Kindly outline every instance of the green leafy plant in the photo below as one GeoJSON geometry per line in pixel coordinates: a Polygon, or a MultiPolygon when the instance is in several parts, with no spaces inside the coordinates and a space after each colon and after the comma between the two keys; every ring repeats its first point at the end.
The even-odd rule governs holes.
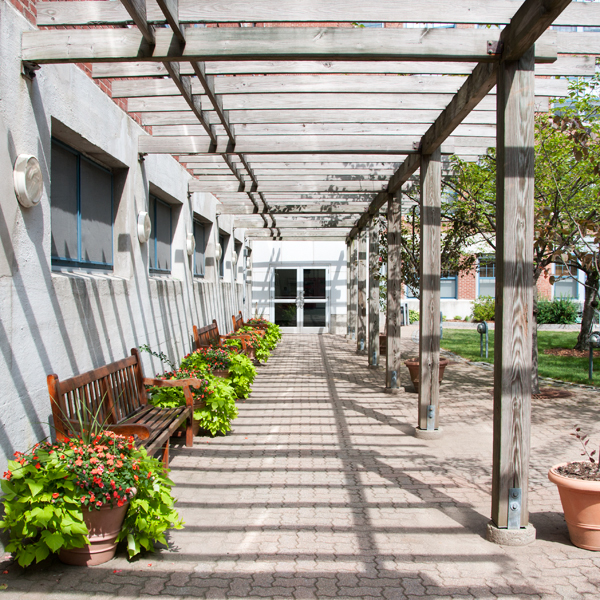
{"type": "Polygon", "coordinates": [[[251,327],[245,326],[238,330],[238,333],[246,337],[246,343],[254,348],[257,360],[261,362],[266,362],[270,356],[269,342],[266,339],[265,335],[261,335],[257,330],[251,327]]]}
{"type": "Polygon", "coordinates": [[[256,369],[249,358],[242,354],[232,354],[230,357],[230,367],[229,365],[230,374],[229,378],[234,388],[236,394],[238,398],[247,398],[251,391],[251,386],[256,375],[256,369]]]}
{"type": "Polygon", "coordinates": [[[409,324],[412,324],[419,321],[419,312],[420,311],[416,310],[409,309],[409,324]]]}
{"type": "MultiPolygon", "coordinates": [[[[230,422],[237,417],[238,413],[235,403],[236,395],[233,387],[229,380],[205,374],[203,371],[181,370],[165,373],[157,378],[176,379],[195,378],[200,380],[201,384],[198,388],[191,387],[194,397],[194,410],[193,417],[203,429],[208,430],[213,436],[217,433],[225,433],[231,429],[230,422]]],[[[177,387],[165,388],[149,387],[150,397],[149,402],[155,406],[166,408],[185,406],[186,402],[183,390],[177,387]]],[[[189,356],[193,357],[195,353],[189,356]]]]}
{"type": "Polygon", "coordinates": [[[473,320],[477,322],[484,321],[493,321],[495,317],[495,298],[491,296],[481,296],[473,301],[472,314],[473,320]]]}
{"type": "Polygon", "coordinates": [[[214,347],[208,348],[201,348],[186,356],[182,361],[180,367],[183,369],[189,369],[196,370],[200,369],[206,365],[211,370],[228,370],[230,367],[230,357],[233,353],[230,349],[214,347]]]}
{"type": "Polygon", "coordinates": [[[24,567],[35,561],[39,562],[60,549],[79,548],[89,543],[82,511],[98,509],[106,505],[119,506],[129,502],[128,513],[118,539],[127,539],[129,556],[135,556],[142,548],[152,549],[155,542],[165,543],[164,532],[170,528],[181,528],[183,525],[175,509],[171,492],[172,482],[167,478],[159,461],[147,455],[145,449],[135,447],[133,437],[125,438],[104,430],[93,437],[90,444],[78,437],[54,444],[46,441],[37,444],[27,453],[15,453],[15,460],[10,461],[1,483],[5,516],[0,527],[9,531],[10,540],[6,550],[14,553],[19,564],[24,567]]]}
{"type": "Polygon", "coordinates": [[[194,417],[199,423],[202,428],[208,430],[213,436],[219,433],[224,434],[231,429],[231,423],[238,415],[238,410],[236,404],[236,396],[232,387],[225,379],[219,378],[213,378],[209,385],[210,393],[205,400],[206,406],[194,410],[194,417]]]}
{"type": "Polygon", "coordinates": [[[551,301],[543,299],[538,301],[537,306],[537,320],[538,324],[570,324],[575,323],[578,315],[578,308],[576,303],[572,300],[568,298],[556,298],[551,301]]]}

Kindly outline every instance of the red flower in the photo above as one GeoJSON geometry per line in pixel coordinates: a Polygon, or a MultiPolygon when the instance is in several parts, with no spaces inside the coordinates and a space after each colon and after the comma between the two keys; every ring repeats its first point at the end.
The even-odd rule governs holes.
{"type": "Polygon", "coordinates": [[[3,477],[8,480],[10,480],[12,476],[12,472],[10,470],[6,472],[4,472],[3,477]]]}
{"type": "Polygon", "coordinates": [[[56,492],[52,494],[52,498],[54,499],[58,498],[60,494],[57,492],[56,492]]]}
{"type": "Polygon", "coordinates": [[[40,463],[37,463],[35,466],[36,469],[40,469],[41,467],[40,463]]]}
{"type": "Polygon", "coordinates": [[[100,501],[96,502],[96,506],[99,507],[103,506],[102,505],[102,503],[103,502],[100,501]]]}

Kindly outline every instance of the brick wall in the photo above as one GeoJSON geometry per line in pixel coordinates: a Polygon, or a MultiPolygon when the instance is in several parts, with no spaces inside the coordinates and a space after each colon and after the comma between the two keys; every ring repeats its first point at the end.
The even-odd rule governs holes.
{"type": "Polygon", "coordinates": [[[469,271],[460,274],[458,278],[458,299],[475,299],[477,295],[476,274],[476,269],[474,268],[469,271]]]}
{"type": "Polygon", "coordinates": [[[35,0],[8,0],[9,4],[15,7],[20,13],[26,17],[28,21],[35,25],[37,17],[37,12],[35,0]]]}

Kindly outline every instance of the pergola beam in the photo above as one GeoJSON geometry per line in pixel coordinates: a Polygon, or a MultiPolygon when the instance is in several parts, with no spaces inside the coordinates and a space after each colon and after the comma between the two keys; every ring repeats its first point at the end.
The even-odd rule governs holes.
{"type": "MultiPolygon", "coordinates": [[[[488,42],[498,43],[501,34],[498,30],[434,29],[349,29],[333,27],[329,28],[193,28],[186,31],[186,43],[183,48],[171,30],[163,29],[155,30],[155,46],[151,46],[138,29],[80,29],[24,31],[22,38],[22,59],[39,64],[150,61],[159,61],[258,60],[423,60],[495,62],[498,57],[489,53],[488,42]]],[[[548,31],[536,46],[536,60],[552,62],[556,59],[556,32],[548,31]]],[[[572,40],[574,49],[581,47],[580,41],[572,40]]],[[[599,34],[581,34],[595,36],[595,41],[600,41],[599,34]]],[[[582,53],[589,54],[590,46],[582,53]]]]}
{"type": "MultiPolygon", "coordinates": [[[[360,0],[347,0],[342,3],[329,2],[325,3],[318,0],[263,0],[251,3],[240,2],[231,4],[215,0],[204,0],[201,4],[195,0],[179,0],[179,18],[181,23],[272,22],[391,22],[489,24],[509,24],[519,5],[518,0],[499,0],[483,3],[479,0],[458,0],[451,3],[438,1],[417,3],[411,0],[385,0],[374,3],[365,3],[360,0]]],[[[116,24],[130,23],[133,19],[119,4],[89,1],[77,2],[37,2],[37,26],[116,24]]],[[[554,24],[600,26],[600,6],[586,3],[573,3],[561,14],[555,18],[554,24]]],[[[148,0],[148,18],[150,22],[164,23],[165,17],[153,0],[148,0]]]]}
{"type": "MultiPolygon", "coordinates": [[[[293,204],[277,204],[269,201],[269,214],[284,215],[288,214],[301,215],[318,215],[327,216],[333,214],[361,214],[369,204],[365,202],[363,203],[326,203],[326,202],[310,204],[309,203],[303,204],[299,203],[293,204]]],[[[217,212],[221,214],[242,215],[258,214],[260,212],[252,204],[234,204],[224,203],[217,206],[217,212]]]]}
{"type": "MultiPolygon", "coordinates": [[[[227,61],[205,62],[206,75],[233,74],[237,75],[278,74],[388,74],[392,75],[405,74],[428,75],[436,74],[459,75],[470,75],[477,63],[459,62],[405,61],[401,62],[381,61],[246,61],[239,62],[227,61]]],[[[116,78],[163,77],[167,75],[162,63],[140,62],[130,63],[94,63],[92,72],[93,78],[116,78]]],[[[574,56],[559,54],[555,63],[539,63],[535,65],[535,76],[593,76],[595,72],[595,57],[582,55],[574,56]]],[[[194,71],[192,67],[183,63],[182,74],[193,75],[194,71]]]]}

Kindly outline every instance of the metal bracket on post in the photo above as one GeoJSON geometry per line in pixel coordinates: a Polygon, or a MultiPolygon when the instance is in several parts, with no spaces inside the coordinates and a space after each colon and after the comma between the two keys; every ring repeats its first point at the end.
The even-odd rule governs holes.
{"type": "Polygon", "coordinates": [[[363,352],[365,348],[365,343],[364,338],[361,338],[360,341],[359,347],[361,352],[363,352]]]}
{"type": "Polygon", "coordinates": [[[377,366],[377,352],[375,349],[372,354],[372,366],[377,366]]]}
{"type": "Polygon", "coordinates": [[[487,55],[498,55],[502,54],[503,48],[503,42],[496,40],[492,40],[487,42],[487,55]]]}
{"type": "Polygon", "coordinates": [[[390,387],[392,389],[396,389],[397,387],[397,371],[395,370],[393,370],[391,374],[391,378],[390,387]]]}
{"type": "Polygon", "coordinates": [[[432,432],[435,428],[435,405],[428,405],[427,410],[427,430],[432,432]]]}
{"type": "Polygon", "coordinates": [[[508,516],[508,529],[520,529],[521,525],[522,492],[521,488],[510,488],[509,491],[508,516]]]}

